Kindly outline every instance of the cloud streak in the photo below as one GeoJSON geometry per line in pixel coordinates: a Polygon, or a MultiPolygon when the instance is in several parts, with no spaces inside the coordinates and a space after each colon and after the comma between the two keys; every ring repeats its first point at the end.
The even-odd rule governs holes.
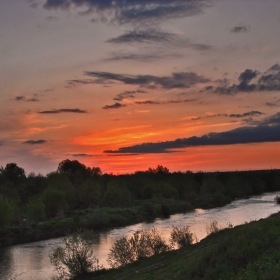
{"type": "Polygon", "coordinates": [[[57,9],[66,10],[72,8],[84,8],[87,10],[81,14],[88,14],[92,13],[94,15],[93,22],[100,21],[111,23],[116,23],[121,25],[126,24],[137,24],[140,22],[149,23],[153,23],[175,18],[181,18],[196,15],[203,13],[204,9],[210,6],[213,0],[128,0],[130,1],[124,0],[45,0],[44,8],[49,9],[57,9]]]}
{"type": "Polygon", "coordinates": [[[95,77],[99,79],[110,81],[116,81],[131,85],[138,85],[138,86],[152,89],[157,88],[169,89],[180,88],[188,88],[195,85],[199,83],[205,83],[210,81],[202,76],[200,76],[193,72],[181,72],[173,73],[172,76],[164,76],[158,77],[160,76],[146,75],[134,75],[118,74],[107,72],[85,72],[85,75],[92,77],[95,77]]]}
{"type": "Polygon", "coordinates": [[[116,102],[115,104],[111,105],[107,105],[102,108],[106,110],[115,109],[119,109],[123,107],[126,107],[127,105],[116,102]]]}
{"type": "Polygon", "coordinates": [[[224,132],[219,133],[213,132],[204,135],[200,137],[195,136],[187,138],[180,138],[173,141],[157,142],[144,143],[142,144],[126,147],[122,147],[117,150],[105,150],[104,153],[111,154],[125,154],[136,153],[140,154],[155,153],[171,153],[170,149],[175,149],[200,146],[220,145],[241,144],[254,143],[271,142],[280,141],[280,111],[278,113],[274,115],[267,118],[260,122],[255,126],[247,126],[224,132]]]}
{"type": "Polygon", "coordinates": [[[33,145],[44,144],[48,141],[44,140],[29,140],[22,143],[24,144],[33,145]]]}
{"type": "Polygon", "coordinates": [[[68,113],[87,113],[87,111],[78,109],[79,108],[74,108],[76,109],[60,109],[56,110],[52,109],[54,110],[41,111],[38,113],[43,114],[53,114],[68,113]]]}
{"type": "Polygon", "coordinates": [[[179,35],[175,33],[168,32],[153,28],[148,28],[146,29],[136,29],[125,33],[117,37],[107,40],[108,43],[119,44],[132,44],[136,43],[137,44],[141,43],[150,44],[167,44],[175,46],[182,46],[190,48],[201,51],[204,50],[211,50],[212,46],[204,44],[197,44],[193,43],[188,39],[186,39],[179,35]]]}

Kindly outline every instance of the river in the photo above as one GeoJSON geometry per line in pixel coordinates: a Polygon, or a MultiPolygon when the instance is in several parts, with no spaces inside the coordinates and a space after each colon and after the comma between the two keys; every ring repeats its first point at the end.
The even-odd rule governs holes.
{"type": "MultiPolygon", "coordinates": [[[[131,234],[136,231],[142,229],[150,229],[155,226],[168,241],[173,225],[179,227],[186,226],[190,226],[190,230],[196,234],[199,240],[206,236],[206,225],[216,220],[220,226],[226,226],[229,222],[234,226],[267,217],[272,214],[280,211],[280,206],[274,202],[275,195],[280,195],[280,191],[276,193],[267,193],[247,199],[237,200],[223,207],[204,210],[199,208],[192,212],[184,214],[176,214],[167,219],[157,219],[150,223],[141,223],[108,231],[96,232],[95,237],[94,251],[96,256],[105,267],[109,267],[106,260],[109,251],[115,240],[120,237],[131,234]]],[[[54,273],[53,268],[49,260],[49,255],[53,249],[62,244],[62,238],[58,238],[4,248],[0,248],[0,280],[49,280],[54,273]]]]}

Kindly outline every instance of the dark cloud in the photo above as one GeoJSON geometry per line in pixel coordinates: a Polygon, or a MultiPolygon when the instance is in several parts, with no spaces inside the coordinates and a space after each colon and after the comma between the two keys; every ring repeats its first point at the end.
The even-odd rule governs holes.
{"type": "Polygon", "coordinates": [[[32,102],[38,102],[39,100],[37,99],[37,95],[34,96],[36,97],[31,98],[27,98],[23,96],[16,96],[15,99],[17,101],[32,102]]]}
{"type": "Polygon", "coordinates": [[[249,32],[250,28],[249,26],[238,26],[234,27],[231,31],[233,33],[245,33],[249,32]]]}
{"type": "Polygon", "coordinates": [[[24,144],[35,145],[40,144],[44,144],[48,141],[44,140],[29,140],[22,143],[24,144]]]}
{"type": "Polygon", "coordinates": [[[121,101],[126,98],[134,98],[136,94],[144,94],[148,92],[141,90],[137,90],[135,91],[125,91],[117,95],[113,100],[120,101],[121,101]]]}
{"type": "Polygon", "coordinates": [[[140,54],[136,53],[125,53],[113,52],[110,57],[109,57],[103,60],[106,62],[114,61],[127,60],[133,60],[141,62],[149,63],[152,61],[164,59],[173,58],[178,58],[182,57],[182,55],[174,53],[175,54],[165,53],[150,53],[146,54],[144,53],[140,54]]]}
{"type": "Polygon", "coordinates": [[[263,113],[259,111],[249,111],[251,112],[247,112],[242,114],[233,114],[229,115],[229,117],[234,118],[239,118],[250,117],[263,115],[265,113],[263,113]]]}
{"type": "Polygon", "coordinates": [[[187,47],[197,50],[211,50],[213,46],[202,44],[197,44],[193,43],[188,39],[186,39],[179,35],[175,33],[168,32],[153,28],[148,28],[146,29],[136,29],[125,33],[117,37],[107,40],[107,42],[117,44],[145,43],[148,44],[153,43],[160,44],[158,43],[164,44],[168,44],[187,47]]]}
{"type": "Polygon", "coordinates": [[[201,83],[209,82],[209,80],[192,72],[183,72],[173,73],[172,76],[164,76],[160,77],[151,75],[136,75],[138,76],[132,75],[118,74],[107,72],[85,72],[85,75],[98,78],[104,80],[110,80],[117,81],[121,82],[125,84],[136,85],[143,87],[150,88],[162,88],[166,89],[181,88],[188,88],[196,84],[201,83]]]}
{"type": "Polygon", "coordinates": [[[280,91],[280,65],[276,64],[262,74],[256,70],[247,69],[239,75],[238,79],[239,83],[230,85],[228,83],[222,82],[221,86],[216,87],[212,86],[208,86],[204,88],[204,91],[209,91],[220,94],[231,95],[235,94],[239,92],[248,92],[271,91],[280,91]],[[251,83],[253,79],[257,79],[255,83],[251,83]]]}
{"type": "Polygon", "coordinates": [[[113,154],[117,154],[136,153],[140,154],[147,153],[166,153],[170,152],[170,149],[174,149],[199,146],[220,145],[241,144],[252,143],[273,142],[280,141],[280,111],[278,113],[272,116],[265,119],[256,126],[247,126],[224,132],[218,133],[214,132],[204,135],[200,137],[195,136],[187,138],[180,138],[173,141],[157,142],[145,143],[128,147],[123,147],[116,150],[107,150],[103,153],[113,154]]]}
{"type": "Polygon", "coordinates": [[[264,114],[264,113],[257,111],[249,111],[251,112],[247,112],[240,114],[216,114],[204,116],[194,117],[191,118],[191,120],[197,120],[209,118],[219,117],[223,117],[238,118],[250,117],[255,116],[259,116],[264,114]]]}
{"type": "Polygon", "coordinates": [[[91,157],[94,155],[86,154],[72,154],[73,157],[91,157]]]}
{"type": "Polygon", "coordinates": [[[118,109],[123,107],[127,107],[126,106],[125,104],[121,104],[117,102],[115,104],[111,105],[107,105],[102,108],[107,110],[110,109],[118,109]]]}
{"type": "Polygon", "coordinates": [[[77,79],[75,80],[69,80],[67,81],[69,86],[81,85],[96,84],[111,84],[113,83],[105,80],[99,79],[77,79]]]}
{"type": "Polygon", "coordinates": [[[88,9],[83,14],[93,13],[94,15],[93,22],[100,21],[111,23],[124,24],[139,24],[139,22],[149,23],[157,21],[163,21],[169,19],[187,17],[203,13],[204,9],[210,6],[212,0],[128,0],[130,1],[124,0],[45,0],[44,8],[49,9],[59,9],[80,8],[88,9]]]}
{"type": "Polygon", "coordinates": [[[75,109],[60,109],[56,110],[52,109],[54,110],[45,111],[41,111],[38,113],[43,114],[52,114],[67,113],[87,113],[87,111],[78,109],[77,108],[75,109]]]}
{"type": "Polygon", "coordinates": [[[143,101],[138,101],[134,103],[137,105],[154,105],[169,104],[173,104],[184,103],[193,102],[197,100],[195,99],[188,99],[184,100],[176,100],[160,101],[149,101],[151,100],[143,101]]]}
{"type": "Polygon", "coordinates": [[[148,28],[150,29],[138,29],[130,31],[124,34],[114,38],[109,39],[107,42],[116,44],[125,43],[125,44],[130,43],[162,43],[171,42],[175,40],[177,40],[177,36],[173,33],[166,32],[152,28],[148,28]]]}
{"type": "Polygon", "coordinates": [[[280,105],[280,99],[279,99],[274,102],[266,102],[265,105],[271,107],[279,107],[280,105]]]}

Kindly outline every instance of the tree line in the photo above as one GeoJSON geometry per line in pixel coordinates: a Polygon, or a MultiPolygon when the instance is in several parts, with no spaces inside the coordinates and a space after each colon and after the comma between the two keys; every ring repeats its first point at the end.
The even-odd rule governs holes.
{"type": "Polygon", "coordinates": [[[147,208],[150,204],[146,202],[167,200],[166,207],[168,207],[168,201],[182,201],[188,204],[188,209],[199,207],[209,208],[224,205],[235,199],[263,193],[263,192],[280,190],[280,170],[221,172],[171,172],[165,167],[159,165],[155,168],[149,168],[145,171],[137,171],[131,174],[118,175],[103,173],[99,167],[88,167],[76,160],[66,159],[59,163],[57,170],[46,175],[26,174],[25,170],[14,163],[9,163],[4,167],[0,167],[0,227],[7,226],[12,224],[37,223],[45,220],[72,216],[77,211],[85,209],[108,208],[117,208],[132,207],[144,202],[147,208]]]}

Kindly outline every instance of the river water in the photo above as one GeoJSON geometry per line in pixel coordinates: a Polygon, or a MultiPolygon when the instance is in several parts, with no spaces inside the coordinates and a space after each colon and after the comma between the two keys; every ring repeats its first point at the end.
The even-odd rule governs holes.
{"type": "MultiPolygon", "coordinates": [[[[247,199],[237,200],[223,207],[205,210],[201,209],[197,209],[192,212],[184,214],[176,214],[167,219],[157,219],[150,223],[141,223],[108,231],[97,232],[95,235],[94,251],[96,256],[105,267],[109,267],[106,260],[109,251],[116,239],[123,236],[129,235],[138,230],[145,229],[157,228],[168,241],[173,225],[179,227],[190,226],[190,230],[196,234],[199,240],[207,236],[206,225],[216,220],[220,226],[226,226],[229,222],[234,226],[267,217],[272,214],[280,211],[280,206],[274,202],[275,195],[280,195],[280,191],[276,193],[267,193],[247,199]]],[[[3,280],[49,280],[54,273],[53,268],[49,260],[49,255],[53,249],[62,244],[62,238],[53,239],[9,247],[0,249],[0,279],[3,280]]]]}

